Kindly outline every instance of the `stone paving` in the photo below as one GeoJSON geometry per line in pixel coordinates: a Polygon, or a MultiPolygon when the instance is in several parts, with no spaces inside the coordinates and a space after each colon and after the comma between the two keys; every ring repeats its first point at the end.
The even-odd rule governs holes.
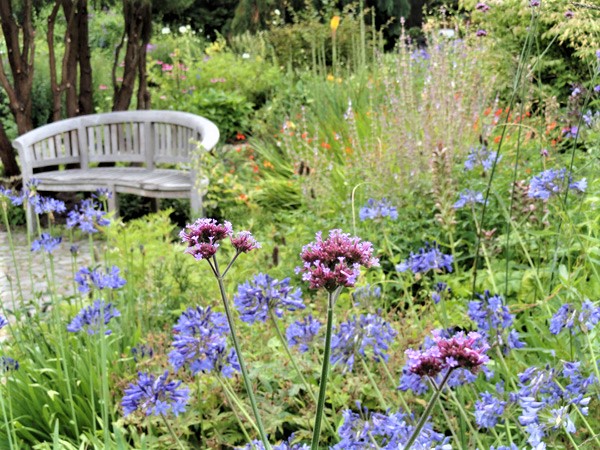
{"type": "MultiPolygon", "coordinates": [[[[5,310],[12,311],[14,306],[19,307],[24,306],[28,308],[32,307],[36,302],[42,306],[50,302],[48,278],[45,273],[50,274],[50,265],[47,255],[40,252],[32,253],[27,243],[27,235],[23,232],[12,233],[15,262],[10,250],[9,237],[7,232],[3,231],[0,234],[0,300],[5,310]],[[19,276],[22,294],[22,299],[20,298],[17,280],[17,272],[19,276]],[[30,277],[29,271],[30,263],[32,268],[30,277]]],[[[70,251],[71,243],[64,240],[53,253],[53,260],[56,292],[62,295],[70,295],[75,293],[73,282],[73,259],[70,251]]],[[[78,247],[77,266],[75,270],[90,264],[91,260],[88,240],[76,243],[78,247]]]]}

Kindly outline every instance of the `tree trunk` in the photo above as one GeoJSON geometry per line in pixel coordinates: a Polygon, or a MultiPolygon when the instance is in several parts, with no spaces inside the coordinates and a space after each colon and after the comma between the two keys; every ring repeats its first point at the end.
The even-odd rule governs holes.
{"type": "Polygon", "coordinates": [[[88,0],[79,0],[78,5],[78,17],[79,45],[78,49],[80,78],[79,83],[79,114],[90,114],[94,112],[91,56],[89,42],[88,2],[88,0]]]}
{"type": "Polygon", "coordinates": [[[127,110],[131,103],[136,83],[136,77],[138,80],[138,106],[149,107],[149,94],[147,90],[146,55],[146,47],[149,42],[151,33],[152,6],[149,0],[123,0],[123,11],[125,22],[124,33],[121,41],[116,51],[112,74],[114,91],[113,111],[127,110]],[[119,84],[116,80],[116,71],[119,64],[120,52],[126,39],[127,43],[124,60],[123,81],[119,84]]]}
{"type": "Polygon", "coordinates": [[[2,124],[0,121],[0,159],[2,163],[3,167],[3,177],[5,178],[16,177],[20,175],[20,169],[17,163],[16,157],[16,153],[12,146],[10,141],[2,124]]]}

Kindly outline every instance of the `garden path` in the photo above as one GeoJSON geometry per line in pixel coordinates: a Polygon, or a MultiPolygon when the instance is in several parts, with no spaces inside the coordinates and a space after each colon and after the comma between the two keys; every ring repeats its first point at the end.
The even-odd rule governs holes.
{"type": "MultiPolygon", "coordinates": [[[[47,273],[51,274],[51,269],[48,256],[39,252],[32,253],[27,243],[26,232],[13,232],[12,234],[15,262],[11,253],[9,237],[7,231],[0,231],[0,301],[2,305],[0,313],[12,316],[11,312],[16,308],[32,309],[36,303],[43,308],[49,305],[51,300],[47,273]],[[20,279],[22,298],[19,294],[17,282],[17,272],[20,279]],[[32,267],[31,277],[29,267],[32,267]]],[[[72,244],[64,240],[53,253],[54,278],[56,292],[61,295],[73,295],[77,293],[73,278],[73,269],[77,270],[81,267],[91,264],[90,250],[88,240],[74,243],[78,246],[78,254],[75,261],[70,250],[72,244]]]]}

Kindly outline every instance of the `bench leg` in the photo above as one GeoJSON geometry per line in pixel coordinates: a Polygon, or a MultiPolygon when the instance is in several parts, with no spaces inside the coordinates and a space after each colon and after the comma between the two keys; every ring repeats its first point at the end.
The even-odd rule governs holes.
{"type": "Polygon", "coordinates": [[[193,188],[191,191],[190,203],[190,207],[191,211],[190,210],[191,217],[190,215],[191,221],[198,217],[203,217],[204,212],[202,206],[202,196],[197,188],[193,188]]]}
{"type": "Polygon", "coordinates": [[[108,200],[108,205],[109,211],[114,213],[113,217],[116,218],[119,216],[119,212],[118,201],[117,193],[115,189],[112,189],[111,194],[112,192],[112,194],[108,200]]]}
{"type": "Polygon", "coordinates": [[[34,236],[35,232],[36,232],[37,226],[35,215],[34,207],[29,204],[27,204],[26,209],[26,222],[28,230],[31,236],[34,236]]]}

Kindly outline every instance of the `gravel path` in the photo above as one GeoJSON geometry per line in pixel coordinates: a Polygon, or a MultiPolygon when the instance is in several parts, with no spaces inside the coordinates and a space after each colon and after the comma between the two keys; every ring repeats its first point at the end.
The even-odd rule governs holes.
{"type": "MultiPolygon", "coordinates": [[[[3,231],[0,235],[0,300],[5,311],[9,316],[14,306],[31,308],[36,302],[42,306],[50,302],[48,277],[45,275],[51,273],[49,259],[47,255],[40,252],[31,252],[27,242],[26,234],[18,232],[12,234],[15,262],[11,253],[8,233],[3,231]],[[19,276],[22,294],[22,299],[19,293],[17,278],[17,272],[19,276]],[[31,277],[29,269],[31,263],[31,277]]],[[[61,295],[71,295],[75,293],[73,282],[73,260],[70,250],[71,244],[63,241],[53,253],[53,260],[56,290],[61,295]]],[[[91,261],[88,240],[76,243],[79,247],[76,270],[83,266],[89,265],[91,261]]]]}

